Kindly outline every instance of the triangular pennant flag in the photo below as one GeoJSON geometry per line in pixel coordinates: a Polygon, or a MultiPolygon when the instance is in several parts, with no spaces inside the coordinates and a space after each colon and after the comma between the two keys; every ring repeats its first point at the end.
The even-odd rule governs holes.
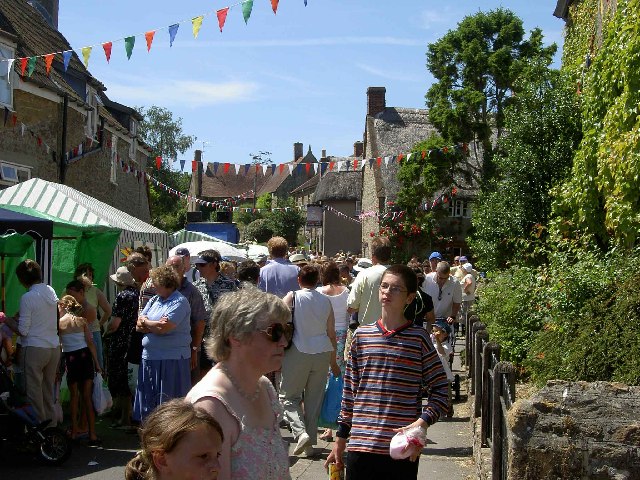
{"type": "Polygon", "coordinates": [[[192,163],[192,172],[197,172],[197,167],[198,169],[197,163],[199,163],[195,160],[193,160],[192,163]]]}
{"type": "Polygon", "coordinates": [[[218,20],[220,31],[222,33],[223,28],[226,21],[227,15],[230,7],[226,7],[217,11],[216,13],[218,20]]]}
{"type": "Polygon", "coordinates": [[[184,160],[180,160],[179,164],[180,162],[181,171],[184,172],[184,168],[186,161],[184,160]]]}
{"type": "Polygon", "coordinates": [[[192,29],[194,38],[197,39],[198,34],[202,24],[204,17],[205,16],[197,16],[199,17],[194,17],[192,20],[192,29]]]}
{"type": "Polygon", "coordinates": [[[148,52],[150,51],[152,43],[154,38],[155,32],[155,30],[153,30],[145,33],[145,37],[148,50],[148,52]]]}
{"type": "Polygon", "coordinates": [[[278,6],[279,0],[271,0],[271,3],[274,14],[276,14],[278,6]]]}
{"type": "Polygon", "coordinates": [[[333,171],[335,164],[336,163],[332,161],[330,162],[329,163],[329,171],[333,171]]]}
{"type": "Polygon", "coordinates": [[[162,163],[162,158],[161,156],[157,156],[156,159],[156,166],[157,170],[160,170],[162,163]]]}
{"type": "Polygon", "coordinates": [[[213,171],[215,176],[217,173],[217,171],[219,167],[219,162],[213,162],[213,171]]]}
{"type": "Polygon", "coordinates": [[[321,175],[325,173],[326,170],[328,165],[327,162],[322,162],[321,167],[321,175]]]}
{"type": "Polygon", "coordinates": [[[35,69],[37,61],[38,56],[33,56],[28,59],[27,70],[28,75],[30,78],[32,74],[35,69]]]}
{"type": "Polygon", "coordinates": [[[128,60],[129,58],[130,60],[135,43],[135,36],[129,36],[124,39],[125,43],[125,48],[128,60]]]}
{"type": "Polygon", "coordinates": [[[275,164],[271,164],[269,167],[271,171],[271,175],[273,176],[275,174],[276,166],[275,164]]]}
{"type": "Polygon", "coordinates": [[[84,62],[85,67],[88,68],[89,57],[90,57],[92,50],[92,46],[87,46],[89,47],[83,47],[81,50],[84,62]]]}
{"type": "Polygon", "coordinates": [[[343,161],[338,161],[337,164],[337,171],[339,172],[341,170],[344,163],[343,161]]]}
{"type": "Polygon", "coordinates": [[[72,56],[73,51],[72,50],[62,51],[63,61],[63,65],[65,73],[66,72],[68,68],[70,60],[72,56]]]}
{"type": "Polygon", "coordinates": [[[7,80],[8,84],[11,84],[11,74],[13,66],[15,59],[9,59],[8,61],[7,76],[7,80]]]}
{"type": "Polygon", "coordinates": [[[12,114],[12,126],[15,127],[17,123],[17,116],[14,112],[14,114],[12,114]]]}
{"type": "Polygon", "coordinates": [[[105,55],[107,62],[109,63],[111,55],[112,49],[112,42],[106,42],[102,44],[102,45],[105,55]]]}
{"type": "MultiPolygon", "coordinates": [[[[263,164],[262,167],[262,172],[263,176],[266,176],[267,174],[267,172],[270,168],[270,166],[265,164],[263,164]]],[[[257,170],[256,173],[257,175],[257,170]]]]}
{"type": "Polygon", "coordinates": [[[249,164],[245,164],[244,167],[244,175],[246,176],[248,173],[251,165],[249,164]]]}
{"type": "Polygon", "coordinates": [[[381,167],[382,159],[381,157],[377,157],[376,159],[376,163],[377,167],[381,167]]]}
{"type": "Polygon", "coordinates": [[[54,55],[55,54],[51,53],[44,56],[46,72],[48,76],[49,75],[53,59],[54,59],[54,55]]]}
{"type": "Polygon", "coordinates": [[[304,0],[304,4],[306,8],[307,5],[307,0],[304,0]]]}
{"type": "Polygon", "coordinates": [[[24,57],[25,58],[20,58],[20,71],[21,71],[20,75],[24,77],[25,71],[27,66],[28,58],[24,57]]]}
{"type": "Polygon", "coordinates": [[[358,169],[358,160],[356,159],[354,159],[353,163],[353,167],[354,171],[358,169]]]}
{"type": "Polygon", "coordinates": [[[289,175],[293,175],[294,164],[290,163],[291,164],[288,164],[289,175]]]}
{"type": "Polygon", "coordinates": [[[299,163],[296,167],[296,174],[300,174],[302,171],[302,167],[303,167],[302,163],[299,163]]]}
{"type": "Polygon", "coordinates": [[[284,170],[285,164],[280,164],[279,167],[279,174],[282,175],[284,170]]]}
{"type": "Polygon", "coordinates": [[[447,154],[449,150],[447,146],[446,146],[442,148],[442,152],[445,154],[447,154]]]}
{"type": "Polygon", "coordinates": [[[21,136],[24,136],[26,126],[24,125],[26,124],[21,123],[21,136]]]}
{"type": "Polygon", "coordinates": [[[421,151],[421,156],[423,161],[425,159],[426,153],[425,151],[421,151]]]}
{"type": "Polygon", "coordinates": [[[389,156],[385,156],[384,159],[385,166],[388,166],[391,159],[391,157],[389,156]]]}
{"type": "MultiPolygon", "coordinates": [[[[237,164],[235,164],[236,174],[237,176],[240,172],[241,170],[241,165],[237,164]]],[[[248,168],[245,171],[245,176],[248,171],[248,168]]],[[[247,164],[247,168],[248,166],[247,164]]]]}
{"type": "Polygon", "coordinates": [[[407,162],[412,158],[410,157],[414,154],[413,153],[409,153],[408,155],[407,153],[407,159],[406,157],[407,162]]]}
{"type": "Polygon", "coordinates": [[[179,28],[179,24],[173,24],[168,27],[168,29],[170,37],[170,47],[171,47],[174,41],[177,34],[179,28]]]}
{"type": "Polygon", "coordinates": [[[313,163],[312,166],[313,172],[315,175],[318,171],[318,165],[317,163],[313,163]]]}
{"type": "Polygon", "coordinates": [[[246,25],[250,18],[253,6],[253,0],[246,0],[242,3],[242,7],[243,17],[246,25]]]}
{"type": "Polygon", "coordinates": [[[226,162],[223,166],[223,170],[224,174],[227,174],[229,170],[230,166],[230,163],[226,162]]]}
{"type": "Polygon", "coordinates": [[[397,156],[397,163],[401,163],[403,158],[404,158],[404,156],[402,153],[397,156]]]}

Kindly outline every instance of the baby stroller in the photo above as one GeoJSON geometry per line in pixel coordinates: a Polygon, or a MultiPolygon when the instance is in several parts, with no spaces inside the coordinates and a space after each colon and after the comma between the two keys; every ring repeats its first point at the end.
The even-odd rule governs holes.
{"type": "Polygon", "coordinates": [[[13,383],[10,373],[4,365],[0,364],[0,454],[5,455],[10,459],[14,453],[26,453],[34,455],[42,462],[49,465],[59,465],[65,462],[71,454],[71,445],[64,432],[56,427],[48,427],[51,420],[39,421],[32,406],[25,401],[25,397],[17,386],[13,383]]]}

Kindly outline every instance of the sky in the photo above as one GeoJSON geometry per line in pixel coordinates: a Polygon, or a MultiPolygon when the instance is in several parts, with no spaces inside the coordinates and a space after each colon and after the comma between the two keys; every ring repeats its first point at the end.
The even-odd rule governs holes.
{"type": "MultiPolygon", "coordinates": [[[[366,89],[371,86],[386,86],[386,105],[396,107],[425,108],[425,95],[433,80],[426,66],[426,47],[454,28],[464,16],[501,7],[510,9],[522,19],[527,32],[536,27],[542,28],[546,44],[556,43],[561,51],[564,22],[552,15],[557,0],[499,2],[494,0],[449,2],[429,0],[307,0],[281,0],[275,16],[269,0],[255,0],[251,17],[245,25],[239,0],[61,0],[58,28],[78,53],[83,46],[95,45],[89,61],[89,72],[105,85],[109,99],[130,106],[161,106],[181,118],[184,133],[198,137],[193,148],[177,157],[186,161],[188,171],[196,148],[202,150],[204,162],[250,163],[253,155],[263,150],[275,164],[293,161],[293,143],[300,142],[320,159],[322,149],[332,156],[352,155],[354,142],[362,140],[366,110],[366,89]],[[137,36],[131,58],[127,61],[123,37],[137,36]],[[197,38],[193,38],[191,18],[206,14],[197,38]],[[231,6],[221,34],[215,12],[231,6]],[[171,48],[167,27],[183,20],[171,48]],[[100,44],[114,41],[111,61],[107,63],[100,44]],[[157,29],[151,49],[148,53],[143,32],[157,29]]],[[[560,67],[559,52],[554,66],[560,67]]]]}

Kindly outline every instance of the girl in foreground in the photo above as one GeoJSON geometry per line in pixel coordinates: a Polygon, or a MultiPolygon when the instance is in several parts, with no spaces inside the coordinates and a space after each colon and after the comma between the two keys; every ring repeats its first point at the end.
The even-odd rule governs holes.
{"type": "Polygon", "coordinates": [[[142,450],[138,451],[136,455],[125,467],[125,480],[216,480],[220,466],[218,459],[224,437],[221,427],[212,416],[182,399],[176,399],[159,405],[144,421],[140,433],[142,450]]]}

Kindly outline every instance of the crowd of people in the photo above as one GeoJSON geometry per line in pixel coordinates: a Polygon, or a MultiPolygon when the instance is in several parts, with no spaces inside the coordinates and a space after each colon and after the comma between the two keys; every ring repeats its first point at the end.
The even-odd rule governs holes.
{"type": "Polygon", "coordinates": [[[111,305],[93,281],[94,270],[90,264],[80,264],[59,300],[52,288],[42,283],[40,265],[29,259],[20,264],[15,273],[25,289],[17,316],[0,318],[18,337],[17,362],[28,399],[40,419],[55,422],[53,409],[56,378],[64,370],[71,395],[69,436],[75,440],[87,435],[90,445],[99,445],[90,393],[95,372],[104,373],[114,402],[112,428],[139,429],[143,448],[127,466],[127,479],[180,478],[180,471],[202,472],[204,477],[227,479],[290,479],[288,453],[279,428],[288,427],[295,440],[293,455],[315,456],[319,432],[319,420],[329,374],[344,381],[340,414],[324,424],[323,440],[336,440],[325,464],[347,469],[347,478],[417,478],[419,447],[409,446],[405,460],[392,459],[388,450],[393,435],[414,427],[425,430],[443,416],[451,414],[450,336],[456,335],[457,325],[462,325],[474,302],[477,273],[465,257],[456,257],[452,266],[435,251],[422,264],[416,256],[406,265],[389,265],[392,251],[388,240],[380,237],[373,239],[370,260],[341,252],[331,258],[292,250],[284,238],[275,236],[268,241],[269,258],[227,263],[215,249],[193,254],[181,247],[162,266],[151,269],[151,251],[143,246],[132,253],[110,278],[119,292],[111,305]],[[200,277],[192,283],[184,275],[194,265],[200,277]]]}

